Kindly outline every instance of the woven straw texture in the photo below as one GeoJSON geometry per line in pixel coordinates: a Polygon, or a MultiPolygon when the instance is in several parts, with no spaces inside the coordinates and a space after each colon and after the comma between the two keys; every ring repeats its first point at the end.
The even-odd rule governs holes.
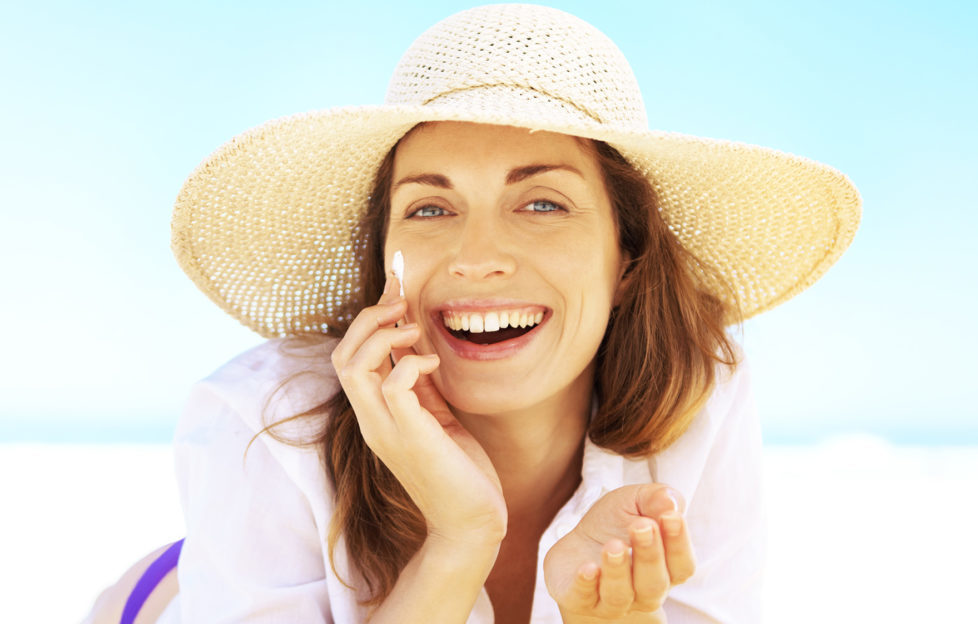
{"type": "MultiPolygon", "coordinates": [[[[639,87],[624,56],[606,36],[578,18],[557,10],[529,5],[495,5],[468,10],[436,24],[410,47],[395,70],[384,105],[325,110],[274,120],[237,136],[204,160],[186,181],[176,201],[173,220],[173,250],[182,268],[213,301],[248,327],[266,337],[325,331],[328,316],[349,318],[349,302],[358,289],[358,270],[350,235],[366,203],[376,169],[392,146],[418,122],[454,120],[525,127],[603,140],[617,148],[654,185],[663,218],[682,243],[728,282],[746,318],[774,307],[811,285],[837,260],[853,238],[860,216],[860,196],[846,176],[823,164],[767,148],[665,132],[649,131],[639,87]]],[[[697,269],[701,284],[729,302],[732,296],[697,269]]]]}

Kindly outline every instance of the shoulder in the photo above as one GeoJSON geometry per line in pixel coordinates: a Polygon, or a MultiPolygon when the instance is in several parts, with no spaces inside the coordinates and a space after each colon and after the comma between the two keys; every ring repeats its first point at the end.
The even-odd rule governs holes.
{"type": "Polygon", "coordinates": [[[715,383],[712,392],[703,409],[698,413],[694,423],[698,422],[701,427],[715,434],[720,431],[729,420],[743,414],[744,408],[752,408],[751,375],[750,361],[740,345],[733,343],[736,366],[717,365],[715,383]]]}
{"type": "Polygon", "coordinates": [[[269,340],[231,359],[193,387],[184,417],[193,416],[193,405],[202,402],[219,405],[237,414],[248,429],[257,432],[269,425],[302,413],[324,403],[338,391],[339,385],[330,361],[330,355],[339,339],[322,336],[302,336],[269,340]]]}
{"type": "Polygon", "coordinates": [[[325,416],[295,417],[321,405],[340,389],[328,357],[338,341],[332,338],[308,337],[270,340],[230,360],[192,388],[175,431],[174,450],[180,480],[189,480],[191,473],[219,476],[229,471],[236,476],[245,468],[248,472],[248,482],[263,481],[280,468],[311,497],[321,497],[323,491],[322,472],[315,440],[321,434],[325,416]]]}
{"type": "Polygon", "coordinates": [[[284,506],[282,498],[297,490],[302,493],[318,522],[328,516],[330,489],[326,482],[315,440],[321,432],[324,417],[292,418],[323,404],[340,389],[331,367],[329,355],[338,340],[317,337],[270,340],[232,359],[193,387],[175,431],[174,450],[177,475],[186,509],[192,506],[204,515],[212,510],[219,518],[227,515],[213,510],[209,501],[226,501],[238,495],[249,500],[278,500],[271,508],[284,506]]]}
{"type": "Polygon", "coordinates": [[[693,579],[671,590],[666,610],[669,620],[707,617],[709,621],[755,622],[760,618],[760,586],[764,562],[766,525],[763,500],[763,462],[761,430],[751,391],[749,363],[738,349],[738,364],[733,370],[721,366],[713,393],[685,433],[672,445],[650,460],[650,467],[657,481],[676,487],[686,499],[686,517],[692,541],[697,551],[697,570],[693,579]]]}
{"type": "Polygon", "coordinates": [[[731,420],[743,414],[743,408],[749,407],[752,401],[751,389],[751,373],[749,360],[739,344],[732,342],[736,363],[733,367],[717,363],[714,386],[706,402],[693,419],[689,429],[683,437],[707,440],[715,438],[721,431],[729,428],[731,420]]]}
{"type": "Polygon", "coordinates": [[[322,621],[322,613],[328,613],[333,577],[329,575],[324,543],[333,509],[333,492],[314,444],[291,443],[313,441],[300,433],[311,418],[288,420],[286,428],[274,427],[275,437],[263,431],[265,426],[301,413],[329,399],[338,388],[330,366],[329,355],[336,341],[329,338],[271,340],[232,359],[193,387],[174,437],[174,459],[187,533],[179,565],[180,607],[188,621],[251,621],[263,614],[279,613],[290,621],[322,621]]]}
{"type": "Polygon", "coordinates": [[[671,445],[649,460],[654,479],[667,480],[689,498],[694,494],[704,469],[712,456],[715,461],[723,448],[740,453],[743,460],[747,460],[749,455],[760,455],[760,427],[751,389],[751,373],[749,361],[739,345],[735,352],[737,363],[733,368],[718,364],[715,385],[707,401],[694,417],[687,430],[671,445]]]}

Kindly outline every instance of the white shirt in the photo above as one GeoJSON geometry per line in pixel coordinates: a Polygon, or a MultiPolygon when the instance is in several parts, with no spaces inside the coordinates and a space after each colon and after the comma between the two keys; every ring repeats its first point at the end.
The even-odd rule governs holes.
{"type": "MultiPolygon", "coordinates": [[[[304,342],[285,338],[268,342],[234,359],[194,387],[175,437],[176,466],[188,533],[178,566],[180,592],[160,619],[161,623],[218,624],[226,622],[273,623],[352,623],[364,621],[366,611],[357,604],[357,594],[338,580],[352,578],[342,538],[336,549],[337,578],[325,547],[333,504],[332,490],[315,449],[281,444],[266,434],[254,438],[262,427],[321,403],[339,387],[328,360],[334,341],[304,342]],[[276,388],[293,373],[311,369],[317,372],[299,377],[276,393],[276,388]]],[[[760,490],[762,477],[760,429],[750,390],[748,366],[743,362],[732,376],[723,372],[711,397],[679,441],[649,460],[630,460],[585,441],[581,484],[541,537],[531,622],[542,624],[561,623],[558,609],[545,587],[542,563],[551,546],[575,526],[598,497],[623,485],[651,482],[665,483],[681,491],[687,502],[686,517],[697,561],[696,572],[687,582],[671,589],[664,606],[669,624],[718,622],[745,623],[760,622],[760,595],[765,531],[760,490]]],[[[490,624],[495,620],[487,593],[483,589],[466,624],[490,624]]],[[[288,436],[301,437],[312,424],[296,422],[281,431],[288,436]]]]}

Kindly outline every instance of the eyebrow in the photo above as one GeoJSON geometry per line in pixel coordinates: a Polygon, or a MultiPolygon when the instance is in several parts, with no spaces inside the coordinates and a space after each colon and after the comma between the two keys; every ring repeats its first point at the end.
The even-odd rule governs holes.
{"type": "MultiPolygon", "coordinates": [[[[509,171],[505,180],[506,185],[511,185],[522,181],[534,176],[556,170],[564,170],[574,173],[583,178],[583,174],[576,168],[570,165],[562,164],[535,164],[515,168],[509,171]]],[[[445,175],[430,173],[424,173],[404,177],[395,183],[392,190],[396,189],[403,185],[412,183],[433,186],[450,190],[454,188],[450,180],[445,175]]]]}
{"type": "Polygon", "coordinates": [[[403,185],[412,183],[421,184],[443,188],[450,190],[454,188],[450,181],[445,175],[427,173],[422,174],[407,176],[401,179],[393,186],[393,191],[403,185]]]}
{"type": "Polygon", "coordinates": [[[583,174],[576,168],[572,166],[564,164],[536,164],[512,169],[507,175],[506,180],[506,184],[508,185],[517,183],[533,176],[556,170],[565,170],[574,173],[583,178],[583,174]]]}

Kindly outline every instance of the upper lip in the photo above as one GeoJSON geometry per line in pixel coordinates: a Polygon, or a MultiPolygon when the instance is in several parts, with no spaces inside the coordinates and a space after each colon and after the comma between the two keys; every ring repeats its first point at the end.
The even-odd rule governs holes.
{"type": "Polygon", "coordinates": [[[462,299],[450,300],[431,308],[434,313],[455,312],[487,312],[532,307],[540,308],[545,312],[550,311],[549,307],[538,303],[514,299],[490,298],[492,299],[462,299]]]}

